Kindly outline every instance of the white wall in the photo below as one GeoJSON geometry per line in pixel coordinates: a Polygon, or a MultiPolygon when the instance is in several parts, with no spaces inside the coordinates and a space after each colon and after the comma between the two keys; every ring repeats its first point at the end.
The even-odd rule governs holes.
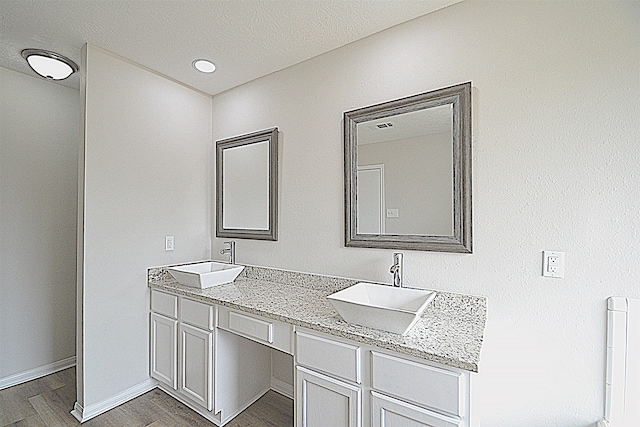
{"type": "Polygon", "coordinates": [[[0,68],[0,380],[60,362],[75,355],[75,288],[77,181],[77,149],[79,138],[79,96],[78,91],[35,77],[0,68]]]}
{"type": "Polygon", "coordinates": [[[81,198],[83,202],[84,233],[82,237],[79,312],[83,330],[79,333],[81,366],[78,403],[88,408],[148,379],[148,318],[149,296],[146,279],[146,268],[153,266],[210,258],[210,219],[211,97],[187,88],[114,56],[94,46],[87,46],[86,51],[86,94],[81,198]],[[175,252],[164,252],[165,235],[175,235],[175,252]]]}
{"type": "MultiPolygon", "coordinates": [[[[474,253],[470,255],[405,251],[405,276],[408,285],[488,296],[489,317],[474,400],[483,426],[588,426],[603,416],[604,397],[605,333],[605,299],[611,295],[640,296],[640,237],[640,144],[640,37],[638,26],[640,2],[512,2],[466,1],[213,97],[214,140],[276,126],[281,132],[279,242],[237,241],[237,259],[243,263],[389,282],[392,251],[343,247],[343,158],[341,118],[344,111],[467,81],[473,81],[473,193],[474,253]],[[560,279],[541,278],[541,251],[547,249],[566,251],[566,278],[560,279]]],[[[222,244],[217,238],[211,249],[215,257],[222,244]]]]}
{"type": "Polygon", "coordinates": [[[438,134],[377,143],[359,145],[357,156],[359,166],[378,164],[384,164],[384,179],[385,209],[398,209],[399,217],[385,217],[385,233],[393,234],[442,235],[449,236],[453,235],[453,165],[452,135],[450,131],[438,134]]]}
{"type": "Polygon", "coordinates": [[[293,366],[293,356],[278,350],[272,349],[271,352],[271,377],[284,384],[291,386],[291,390],[293,390],[294,379],[293,366]]]}

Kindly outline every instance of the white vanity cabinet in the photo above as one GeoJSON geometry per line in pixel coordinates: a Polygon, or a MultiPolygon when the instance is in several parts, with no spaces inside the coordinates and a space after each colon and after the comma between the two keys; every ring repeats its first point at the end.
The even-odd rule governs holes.
{"type": "Polygon", "coordinates": [[[209,411],[213,410],[213,379],[214,375],[213,368],[215,313],[217,311],[215,306],[181,297],[180,302],[180,316],[178,345],[179,349],[178,356],[179,373],[178,378],[178,391],[192,401],[209,411]]]}
{"type": "Polygon", "coordinates": [[[163,390],[219,426],[223,426],[250,405],[272,387],[272,348],[293,355],[294,369],[293,387],[295,427],[470,427],[471,372],[413,357],[391,350],[275,320],[243,309],[174,294],[169,291],[152,289],[150,324],[150,373],[163,390]]]}
{"type": "Polygon", "coordinates": [[[297,427],[331,426],[338,427],[362,427],[362,389],[361,346],[333,339],[310,332],[296,331],[296,365],[295,415],[297,427]]]}
{"type": "Polygon", "coordinates": [[[295,397],[296,413],[296,427],[321,427],[325,426],[340,427],[362,427],[362,391],[360,387],[299,366],[296,369],[296,393],[295,397]]]}
{"type": "Polygon", "coordinates": [[[456,420],[397,399],[392,398],[373,391],[371,393],[372,416],[371,427],[458,427],[463,425],[461,420],[456,420]]]}
{"type": "Polygon", "coordinates": [[[288,354],[292,354],[292,326],[286,323],[243,312],[225,307],[221,305],[218,309],[218,327],[232,333],[246,338],[250,340],[281,351],[288,354]]]}
{"type": "Polygon", "coordinates": [[[298,329],[296,333],[295,359],[296,363],[295,417],[297,427],[327,426],[354,427],[469,427],[469,373],[369,346],[308,330],[298,329]]]}
{"type": "Polygon", "coordinates": [[[291,326],[281,322],[268,322],[256,316],[250,316],[212,304],[190,298],[152,289],[151,294],[150,339],[150,374],[165,391],[217,425],[224,425],[266,392],[270,388],[271,370],[271,349],[260,342],[260,337],[267,343],[273,341],[271,346],[291,352],[291,326]],[[224,329],[217,326],[219,317],[224,329]],[[245,339],[253,335],[257,335],[253,340],[245,339]]]}
{"type": "Polygon", "coordinates": [[[463,372],[439,367],[395,355],[387,354],[372,350],[370,354],[371,358],[371,389],[372,427],[412,426],[437,427],[454,427],[468,426],[468,392],[469,376],[463,372]]]}
{"type": "Polygon", "coordinates": [[[178,311],[177,304],[178,299],[177,296],[153,290],[151,294],[151,300],[150,331],[151,336],[150,361],[150,373],[151,377],[165,384],[172,389],[177,390],[177,327],[178,323],[177,318],[178,311]]]}
{"type": "Polygon", "coordinates": [[[190,400],[190,402],[201,406],[209,411],[213,410],[213,358],[215,317],[215,306],[175,295],[153,290],[151,296],[151,336],[150,369],[151,377],[170,387],[190,400]]]}

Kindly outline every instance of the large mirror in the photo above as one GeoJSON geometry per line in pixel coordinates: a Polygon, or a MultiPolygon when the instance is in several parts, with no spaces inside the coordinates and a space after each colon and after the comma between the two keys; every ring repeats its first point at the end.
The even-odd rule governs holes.
{"type": "Polygon", "coordinates": [[[345,246],[472,253],[471,190],[471,82],[350,111],[344,113],[345,181],[345,246]]]}
{"type": "Polygon", "coordinates": [[[270,240],[277,240],[277,178],[278,128],[273,128],[262,131],[218,141],[216,143],[216,237],[270,240]]]}

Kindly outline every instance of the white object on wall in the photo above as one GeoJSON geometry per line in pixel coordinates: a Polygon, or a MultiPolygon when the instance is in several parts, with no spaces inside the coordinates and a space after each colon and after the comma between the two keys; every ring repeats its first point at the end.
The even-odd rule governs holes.
{"type": "Polygon", "coordinates": [[[543,251],[543,276],[547,277],[564,278],[564,257],[565,253],[558,251],[543,251]]]}
{"type": "Polygon", "coordinates": [[[621,426],[640,425],[640,299],[635,299],[620,297],[610,297],[608,301],[607,338],[607,357],[605,420],[609,422],[612,427],[621,426]]]}

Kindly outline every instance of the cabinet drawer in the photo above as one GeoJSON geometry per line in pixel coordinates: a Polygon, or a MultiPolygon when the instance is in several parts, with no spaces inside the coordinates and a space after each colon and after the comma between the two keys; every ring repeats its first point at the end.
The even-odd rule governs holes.
{"type": "Polygon", "coordinates": [[[378,427],[391,426],[433,427],[458,427],[462,426],[462,419],[449,417],[415,406],[411,404],[382,395],[372,391],[372,426],[378,427]]]}
{"type": "Polygon", "coordinates": [[[182,297],[180,305],[180,320],[183,322],[202,328],[202,329],[213,330],[215,326],[215,306],[182,297]]]}
{"type": "Polygon", "coordinates": [[[457,416],[464,416],[463,394],[464,390],[464,378],[462,373],[442,369],[388,355],[375,352],[371,352],[372,358],[372,387],[377,390],[408,401],[457,416]]]}
{"type": "Polygon", "coordinates": [[[177,307],[178,296],[162,292],[155,290],[151,290],[151,309],[152,311],[166,316],[175,319],[177,318],[178,311],[177,307]]]}
{"type": "Polygon", "coordinates": [[[229,312],[229,329],[232,331],[237,332],[256,339],[270,343],[273,343],[273,324],[270,322],[255,318],[236,312],[229,312]]]}
{"type": "Polygon", "coordinates": [[[285,323],[235,310],[224,307],[219,307],[219,313],[218,326],[223,329],[241,336],[287,353],[291,354],[291,326],[285,323]]]}
{"type": "Polygon", "coordinates": [[[345,343],[331,339],[309,334],[305,332],[296,331],[296,353],[297,363],[326,373],[336,377],[357,383],[361,383],[361,351],[359,346],[345,343]]]}

